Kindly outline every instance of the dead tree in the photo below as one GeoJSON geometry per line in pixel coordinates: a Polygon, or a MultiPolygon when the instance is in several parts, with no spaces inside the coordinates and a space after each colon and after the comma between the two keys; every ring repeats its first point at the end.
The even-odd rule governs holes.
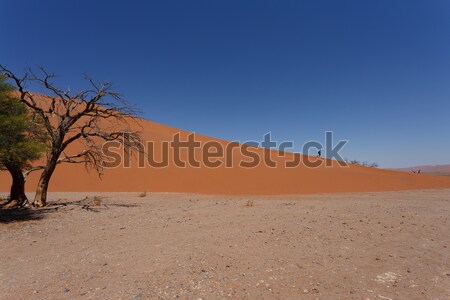
{"type": "Polygon", "coordinates": [[[72,163],[76,164],[83,163],[92,168],[101,176],[103,172],[103,164],[106,158],[102,150],[102,144],[107,141],[117,141],[127,147],[141,142],[140,133],[134,128],[138,127],[137,111],[124,100],[120,94],[114,91],[112,82],[108,82],[99,84],[86,76],[89,88],[73,93],[70,89],[64,90],[57,88],[53,82],[54,74],[49,73],[42,67],[38,67],[38,74],[30,68],[26,69],[23,76],[18,76],[4,66],[0,65],[0,72],[14,82],[17,87],[19,98],[29,109],[43,120],[43,126],[50,137],[46,162],[43,166],[36,166],[26,172],[42,170],[39,180],[34,200],[31,204],[36,207],[41,207],[46,205],[48,187],[52,176],[58,164],[65,163],[72,163]],[[82,150],[75,153],[70,153],[68,147],[75,142],[82,144],[82,150]],[[29,87],[34,87],[45,90],[45,95],[34,95],[29,91],[29,87]],[[126,139],[123,132],[127,132],[126,139]]]}

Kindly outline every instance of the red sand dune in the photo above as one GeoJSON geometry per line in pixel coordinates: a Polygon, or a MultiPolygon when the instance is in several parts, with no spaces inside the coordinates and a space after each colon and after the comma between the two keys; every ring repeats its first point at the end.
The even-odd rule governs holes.
{"type": "MultiPolygon", "coordinates": [[[[222,166],[218,168],[207,168],[203,164],[198,168],[190,167],[182,168],[176,167],[172,164],[166,168],[158,169],[147,166],[143,168],[138,168],[135,162],[130,169],[121,167],[106,170],[101,180],[93,170],[87,172],[83,165],[66,164],[58,166],[50,184],[50,191],[87,191],[101,192],[105,191],[118,192],[178,192],[216,194],[252,194],[257,195],[326,193],[345,192],[388,191],[414,189],[437,188],[450,188],[450,178],[438,177],[422,174],[411,174],[389,170],[377,169],[352,165],[348,167],[339,167],[335,161],[332,167],[309,168],[303,165],[293,168],[285,168],[283,163],[287,158],[292,158],[292,154],[286,154],[286,157],[279,157],[275,160],[280,164],[274,169],[261,164],[255,168],[247,169],[236,166],[229,168],[222,166]]],[[[161,149],[161,141],[170,141],[175,133],[180,132],[183,140],[187,139],[188,132],[148,121],[142,121],[143,140],[154,141],[156,150],[161,149]]],[[[8,173],[0,172],[0,191],[8,191],[10,183],[10,179],[8,173]]],[[[27,182],[27,191],[35,191],[38,173],[31,175],[27,182]]],[[[204,142],[213,140],[225,145],[230,143],[196,134],[196,139],[204,142]]],[[[234,161],[238,161],[242,158],[235,149],[234,161]]],[[[255,149],[261,158],[264,149],[255,149]]],[[[202,157],[202,152],[196,151],[196,158],[202,157]]],[[[76,150],[81,145],[73,145],[72,150],[76,150]]],[[[273,155],[279,153],[272,150],[273,155]]],[[[160,151],[156,151],[159,156],[160,151]]]]}

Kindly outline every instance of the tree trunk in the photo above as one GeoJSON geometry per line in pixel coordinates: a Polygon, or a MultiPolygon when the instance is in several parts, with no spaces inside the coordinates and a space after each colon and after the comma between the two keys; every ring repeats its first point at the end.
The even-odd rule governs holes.
{"type": "Polygon", "coordinates": [[[11,175],[12,179],[12,183],[10,193],[10,198],[9,202],[17,201],[17,206],[22,207],[28,205],[28,200],[25,194],[25,178],[23,174],[22,170],[18,164],[5,163],[5,166],[11,175]]]}
{"type": "Polygon", "coordinates": [[[47,170],[43,170],[45,171],[41,174],[37,188],[34,200],[32,203],[32,206],[37,207],[43,207],[47,205],[47,195],[48,187],[51,175],[50,173],[49,175],[47,170]]]}
{"type": "Polygon", "coordinates": [[[32,206],[37,207],[43,207],[47,205],[47,193],[50,179],[56,167],[59,154],[52,154],[49,158],[46,166],[40,177],[37,188],[36,192],[35,197],[32,203],[32,206]]]}

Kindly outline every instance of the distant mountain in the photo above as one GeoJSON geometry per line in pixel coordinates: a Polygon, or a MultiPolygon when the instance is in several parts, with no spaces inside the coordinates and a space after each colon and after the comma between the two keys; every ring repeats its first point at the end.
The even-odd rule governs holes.
{"type": "Polygon", "coordinates": [[[446,165],[429,165],[415,166],[411,167],[394,169],[395,170],[408,172],[421,170],[421,173],[437,173],[450,174],[450,164],[446,165]]]}

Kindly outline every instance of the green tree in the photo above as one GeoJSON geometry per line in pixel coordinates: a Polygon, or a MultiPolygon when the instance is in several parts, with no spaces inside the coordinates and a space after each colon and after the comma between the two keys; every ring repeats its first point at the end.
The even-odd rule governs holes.
{"type": "Polygon", "coordinates": [[[25,190],[26,170],[31,168],[30,162],[38,159],[45,148],[44,142],[45,138],[41,132],[40,124],[26,108],[22,102],[18,98],[14,96],[14,87],[6,82],[6,77],[0,75],[0,168],[9,172],[12,178],[12,183],[9,197],[10,201],[16,201],[18,206],[24,206],[28,204],[28,200],[25,194],[25,190]]]}

